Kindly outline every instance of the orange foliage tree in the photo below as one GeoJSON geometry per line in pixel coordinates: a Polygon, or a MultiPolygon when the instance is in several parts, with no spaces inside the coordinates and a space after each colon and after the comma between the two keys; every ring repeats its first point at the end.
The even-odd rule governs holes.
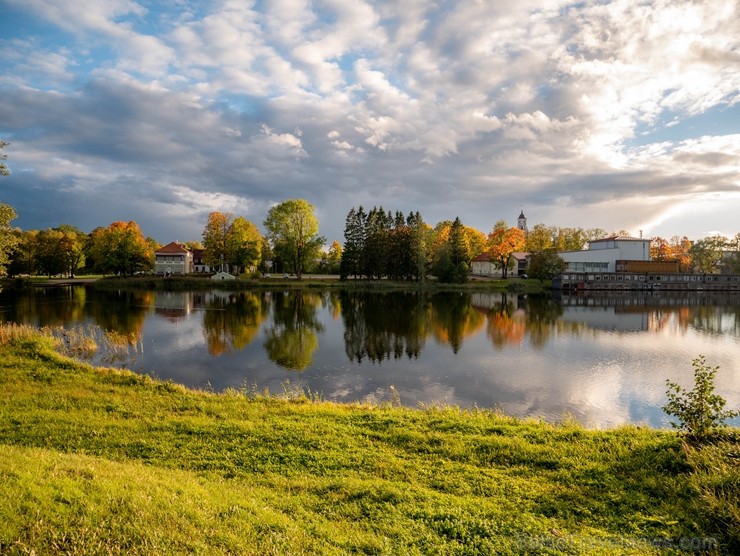
{"type": "Polygon", "coordinates": [[[126,222],[119,221],[111,223],[107,228],[96,228],[91,234],[91,252],[97,268],[104,273],[111,273],[126,276],[130,276],[139,271],[151,270],[153,266],[154,252],[156,248],[156,243],[144,237],[138,225],[135,221],[126,222]]]}
{"type": "Polygon", "coordinates": [[[490,256],[502,269],[502,277],[506,280],[512,254],[523,249],[526,242],[526,238],[524,232],[518,228],[512,227],[508,228],[505,222],[501,220],[495,224],[492,232],[488,235],[487,249],[486,251],[490,256]]]}

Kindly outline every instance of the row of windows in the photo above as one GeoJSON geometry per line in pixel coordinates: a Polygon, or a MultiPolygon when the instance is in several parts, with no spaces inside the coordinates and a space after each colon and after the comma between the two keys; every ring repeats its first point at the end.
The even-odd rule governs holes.
{"type": "MultiPolygon", "coordinates": [[[[593,274],[589,273],[585,277],[588,281],[645,281],[646,279],[650,281],[691,282],[701,281],[708,282],[740,282],[740,276],[735,275],[729,276],[677,275],[650,275],[640,274],[622,274],[618,273],[602,274],[593,274]]],[[[584,280],[583,274],[563,274],[563,280],[578,281],[584,280]]]]}
{"type": "Polygon", "coordinates": [[[567,265],[567,270],[575,272],[604,272],[608,271],[609,266],[609,262],[568,262],[567,265]]]}
{"type": "Polygon", "coordinates": [[[156,255],[156,263],[169,263],[173,262],[184,263],[184,255],[171,255],[166,256],[162,255],[156,255]]]}

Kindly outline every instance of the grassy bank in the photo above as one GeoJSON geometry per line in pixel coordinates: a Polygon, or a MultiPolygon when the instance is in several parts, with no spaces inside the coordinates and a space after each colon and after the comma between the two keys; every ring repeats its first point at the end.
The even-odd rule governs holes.
{"type": "Polygon", "coordinates": [[[300,281],[293,278],[252,278],[244,277],[231,281],[213,281],[207,276],[188,275],[164,278],[156,276],[140,276],[127,278],[109,277],[94,282],[93,287],[104,289],[136,288],[140,289],[176,291],[214,289],[214,288],[232,290],[265,288],[298,289],[338,289],[364,291],[386,291],[390,290],[423,291],[482,291],[524,293],[539,293],[550,290],[550,282],[531,279],[512,278],[508,280],[473,278],[464,284],[446,284],[431,280],[420,282],[381,280],[351,280],[342,281],[338,279],[313,275],[304,276],[300,281]]]}
{"type": "Polygon", "coordinates": [[[569,421],[559,425],[509,418],[490,411],[447,408],[416,409],[325,403],[300,395],[282,399],[234,391],[221,394],[193,391],[126,372],[93,368],[55,353],[53,339],[25,328],[0,326],[0,553],[149,554],[178,553],[225,554],[646,554],[681,553],[680,547],[711,549],[709,553],[728,554],[740,551],[740,487],[737,438],[698,450],[684,447],[675,432],[629,427],[606,431],[588,431],[569,421]]]}

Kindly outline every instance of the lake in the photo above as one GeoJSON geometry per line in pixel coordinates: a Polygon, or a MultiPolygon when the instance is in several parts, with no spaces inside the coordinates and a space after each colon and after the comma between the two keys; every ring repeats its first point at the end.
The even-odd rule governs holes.
{"type": "Polygon", "coordinates": [[[629,423],[669,428],[669,420],[663,413],[667,378],[690,388],[693,384],[692,360],[702,353],[710,365],[718,365],[717,390],[733,409],[740,406],[740,296],[701,294],[619,294],[584,297],[517,296],[493,293],[440,293],[303,291],[177,292],[103,291],[79,286],[0,291],[0,321],[86,329],[96,333],[103,348],[91,362],[133,370],[193,387],[221,391],[230,387],[279,393],[301,388],[330,401],[396,403],[411,406],[438,404],[501,409],[506,414],[558,421],[570,415],[588,427],[600,428],[629,423]]]}

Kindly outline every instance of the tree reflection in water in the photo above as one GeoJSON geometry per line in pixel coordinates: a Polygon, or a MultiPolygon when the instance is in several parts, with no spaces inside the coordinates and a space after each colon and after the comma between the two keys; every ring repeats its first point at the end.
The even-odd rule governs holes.
{"type": "Polygon", "coordinates": [[[267,331],[267,336],[264,346],[269,358],[278,365],[286,369],[300,371],[310,366],[314,354],[318,347],[318,333],[323,332],[324,328],[317,317],[317,309],[322,301],[321,296],[313,293],[297,291],[298,292],[272,292],[273,319],[271,327],[267,331]]]}
{"type": "Polygon", "coordinates": [[[203,328],[209,353],[213,355],[220,355],[232,350],[241,350],[254,340],[268,314],[268,309],[266,300],[262,295],[249,292],[214,292],[208,295],[204,305],[203,328]]]}

